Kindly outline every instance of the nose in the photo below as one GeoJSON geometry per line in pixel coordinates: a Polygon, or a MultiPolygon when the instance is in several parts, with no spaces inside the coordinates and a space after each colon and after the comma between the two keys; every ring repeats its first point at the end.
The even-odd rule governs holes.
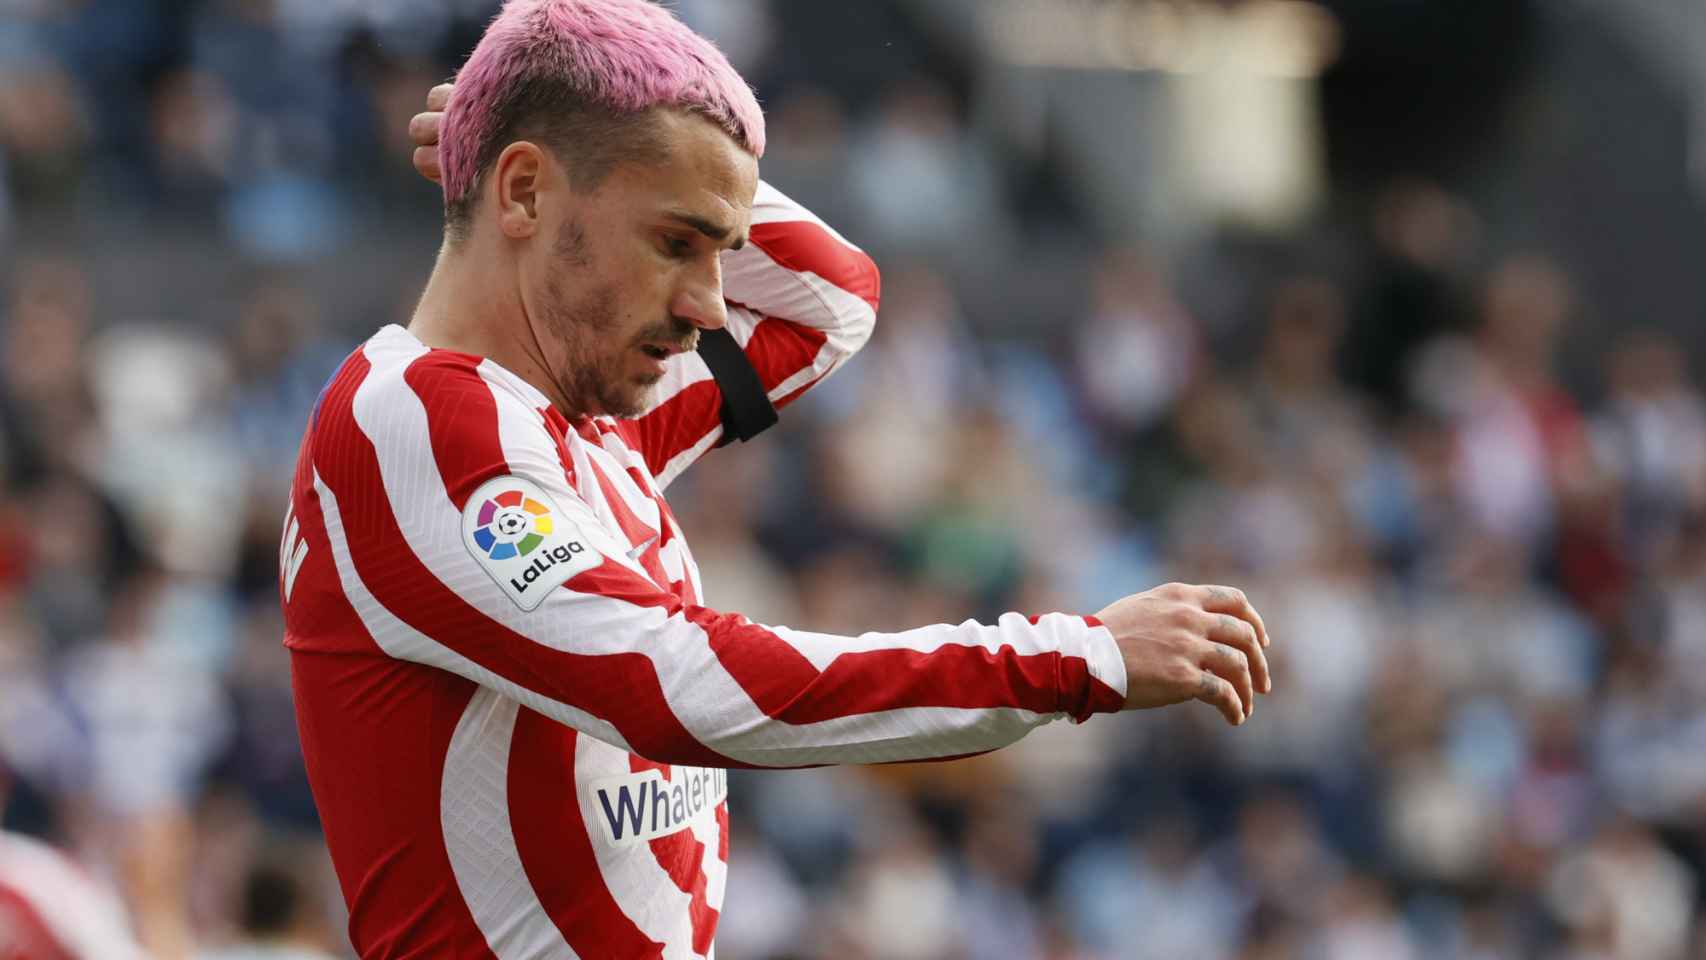
{"type": "Polygon", "coordinates": [[[671,305],[672,314],[704,330],[720,329],[725,326],[727,318],[721,279],[721,256],[707,257],[707,267],[693,271],[683,281],[671,305]]]}

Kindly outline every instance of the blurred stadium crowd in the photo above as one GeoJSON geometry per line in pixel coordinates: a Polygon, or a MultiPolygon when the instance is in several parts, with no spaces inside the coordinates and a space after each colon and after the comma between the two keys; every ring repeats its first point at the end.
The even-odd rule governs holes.
{"type": "MultiPolygon", "coordinates": [[[[765,621],[847,633],[1019,611],[1087,610],[1166,579],[1243,585],[1269,623],[1277,691],[1236,731],[1201,706],[1048,727],[998,755],[950,763],[736,775],[735,847],[718,951],[727,958],[1218,958],[1658,960],[1706,955],[1706,405],[1690,353],[1663,333],[1581,309],[1578,277],[1542,252],[1498,248],[1463,195],[1419,178],[1382,183],[1337,230],[1144,246],[1102,232],[1057,178],[983,138],[954,79],[927,70],[933,50],[888,3],[851,17],[836,4],[683,0],[680,13],[722,44],[759,87],[773,125],[764,175],[876,254],[886,282],[878,333],[864,354],[757,443],[717,452],[670,491],[715,605],[765,621]],[[1557,354],[1586,327],[1603,347],[1567,373],[1557,354]],[[860,51],[890,48],[912,71],[873,67],[860,51]]],[[[345,955],[340,906],[300,761],[275,593],[282,506],[304,419],[324,378],[379,323],[404,321],[437,239],[435,193],[409,170],[405,121],[476,39],[491,3],[271,0],[189,3],[0,1],[0,159],[7,257],[0,367],[0,802],[6,829],[47,838],[122,891],[139,935],[159,958],[345,955]]]]}

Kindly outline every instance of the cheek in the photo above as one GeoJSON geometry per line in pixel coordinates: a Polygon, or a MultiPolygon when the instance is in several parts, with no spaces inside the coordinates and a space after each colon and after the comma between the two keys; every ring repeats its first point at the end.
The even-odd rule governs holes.
{"type": "Polygon", "coordinates": [[[624,317],[639,326],[654,324],[668,313],[673,292],[677,287],[679,264],[662,258],[654,249],[638,250],[624,261],[619,273],[608,273],[620,287],[624,317]]]}

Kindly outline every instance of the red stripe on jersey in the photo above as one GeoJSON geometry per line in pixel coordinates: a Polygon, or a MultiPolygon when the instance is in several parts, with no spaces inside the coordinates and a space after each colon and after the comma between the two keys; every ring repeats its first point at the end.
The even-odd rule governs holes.
{"type": "MultiPolygon", "coordinates": [[[[592,593],[640,606],[661,608],[671,615],[680,615],[701,628],[708,636],[735,632],[760,638],[767,638],[770,643],[780,644],[803,662],[804,658],[772,633],[737,614],[719,612],[689,603],[676,589],[685,592],[688,584],[676,581],[668,591],[617,562],[606,559],[601,565],[576,575],[564,585],[577,592],[592,593]]],[[[707,766],[728,766],[721,763],[707,766]]]]}
{"type": "MultiPolygon", "coordinates": [[[[689,914],[693,935],[693,950],[699,954],[708,954],[713,940],[719,915],[708,903],[708,879],[703,869],[704,845],[688,828],[649,841],[650,848],[658,863],[678,889],[690,896],[689,914]]],[[[630,754],[630,769],[635,773],[653,769],[660,771],[666,782],[673,779],[671,767],[630,754]]]]}
{"type": "MultiPolygon", "coordinates": [[[[654,498],[659,506],[664,529],[660,537],[660,549],[676,537],[679,525],[667,503],[660,495],[654,498]]],[[[689,604],[698,604],[702,601],[697,592],[692,579],[683,564],[684,579],[671,582],[671,588],[689,604]]]]}
{"type": "Polygon", "coordinates": [[[579,436],[588,443],[594,446],[602,446],[600,426],[599,422],[590,418],[583,417],[568,423],[569,427],[579,436]]]}
{"type": "Polygon", "coordinates": [[[788,378],[811,366],[827,339],[826,333],[818,329],[772,317],[764,317],[755,327],[744,349],[746,354],[767,392],[774,389],[788,378]]]}
{"type": "Polygon", "coordinates": [[[631,433],[631,445],[640,452],[653,475],[660,473],[671,459],[697,442],[720,422],[721,392],[715,380],[703,380],[688,385],[628,426],[631,433]]]}
{"type": "Polygon", "coordinates": [[[469,496],[484,482],[503,473],[508,467],[501,445],[496,404],[489,386],[476,370],[482,358],[435,348],[413,361],[404,372],[404,379],[425,407],[433,456],[450,498],[458,510],[463,509],[469,496]]]}
{"type": "Polygon", "coordinates": [[[726,799],[718,804],[716,813],[719,835],[719,842],[718,857],[726,864],[728,860],[730,845],[730,818],[726,799]]]}
{"type": "MultiPolygon", "coordinates": [[[[642,455],[653,474],[660,473],[673,458],[698,442],[720,423],[722,394],[715,380],[704,380],[690,384],[623,428],[622,436],[642,455]]],[[[816,328],[771,317],[760,318],[743,350],[767,393],[814,363],[827,340],[827,334],[816,328]]],[[[779,408],[787,405],[804,390],[803,386],[776,403],[779,408]]]]}
{"type": "MultiPolygon", "coordinates": [[[[365,631],[345,595],[334,564],[318,496],[313,483],[313,457],[326,443],[318,429],[306,434],[291,493],[291,503],[300,538],[308,547],[292,589],[290,601],[283,604],[286,648],[307,652],[353,653],[383,657],[383,652],[365,631]]],[[[326,393],[351,394],[369,368],[366,359],[358,350],[330,381],[326,393]]]]}
{"type": "Polygon", "coordinates": [[[1124,697],[1115,689],[1098,679],[1089,675],[1088,664],[1079,659],[1078,664],[1082,664],[1086,694],[1085,699],[1081,705],[1063,704],[1062,708],[1076,722],[1083,722],[1096,713],[1111,713],[1121,711],[1125,702],[1124,697]]]}
{"type": "Polygon", "coordinates": [[[632,547],[646,546],[638,560],[660,589],[668,589],[669,577],[662,567],[659,551],[662,535],[638,518],[596,460],[589,458],[588,463],[607,503],[620,528],[632,547]]]}
{"type": "MultiPolygon", "coordinates": [[[[1123,708],[1124,698],[1120,693],[1104,682],[1090,674],[1088,662],[1084,660],[1077,660],[1063,664],[1062,690],[1080,690],[1079,683],[1086,692],[1084,702],[1067,704],[1062,707],[1075,721],[1082,722],[1095,712],[1117,712],[1123,708]]],[[[1080,619],[1091,629],[1106,627],[1095,615],[1080,615],[1080,619]]]]}
{"type": "Polygon", "coordinates": [[[296,652],[291,659],[291,677],[305,762],[340,885],[350,912],[348,934],[359,955],[365,958],[493,957],[456,883],[445,845],[440,802],[444,765],[456,724],[477,686],[453,674],[390,658],[296,652]]]}
{"type": "Polygon", "coordinates": [[[1060,710],[1061,672],[1066,661],[1079,660],[1051,652],[1022,656],[1010,650],[992,652],[982,647],[947,644],[930,653],[901,649],[842,653],[819,674],[803,656],[777,637],[771,650],[746,638],[738,647],[715,636],[711,643],[720,661],[767,714],[782,721],[802,724],[888,709],[918,707],[986,708],[1013,707],[1047,714],[1060,710]],[[807,683],[813,687],[811,697],[798,696],[807,683]]]}
{"type": "Polygon", "coordinates": [[[559,462],[564,472],[564,479],[570,489],[577,489],[576,475],[572,460],[567,451],[567,436],[572,429],[564,415],[553,407],[545,407],[537,410],[549,435],[553,438],[559,462]]]}
{"type": "Polygon", "coordinates": [[[1087,660],[1054,652],[1021,655],[1009,648],[991,652],[983,647],[947,644],[932,652],[892,649],[840,654],[821,674],[801,652],[773,633],[740,617],[685,603],[618,564],[609,561],[569,580],[568,587],[682,615],[701,627],[720,663],[768,716],[785,722],[802,724],[889,709],[916,707],[989,708],[1012,707],[1044,714],[1063,710],[1079,720],[1098,710],[1117,710],[1121,702],[1117,693],[1090,675],[1087,660]],[[1083,702],[1062,702],[1064,691],[1085,690],[1083,702]],[[811,696],[800,696],[809,686],[811,696]]]}
{"type": "Polygon", "coordinates": [[[874,263],[867,255],[840,242],[823,227],[811,221],[780,221],[751,224],[750,240],[780,265],[796,273],[811,272],[866,301],[873,309],[877,308],[880,296],[880,276],[874,263]]]}
{"type": "MultiPolygon", "coordinates": [[[[354,420],[351,398],[328,396],[318,430],[336,434],[344,452],[323,462],[322,478],[338,497],[355,570],[376,600],[395,617],[458,654],[512,682],[614,722],[633,750],[706,766],[731,766],[734,762],[698,744],[670,710],[651,660],[644,654],[587,655],[553,649],[514,632],[484,614],[441,583],[418,558],[399,527],[381,480],[377,451],[354,420]]],[[[452,429],[452,423],[429,423],[430,432],[452,429]]],[[[469,443],[488,443],[490,439],[466,438],[469,443]]],[[[465,500],[469,490],[449,494],[465,500]]]]}
{"type": "Polygon", "coordinates": [[[0,881],[0,958],[20,960],[78,960],[58,939],[31,901],[20,891],[0,881]]]}
{"type": "MultiPolygon", "coordinates": [[[[443,765],[460,713],[476,687],[460,677],[387,657],[367,633],[344,593],[332,557],[319,498],[313,487],[313,458],[344,457],[352,447],[353,423],[338,431],[325,417],[316,421],[297,473],[292,499],[301,534],[310,547],[285,613],[297,726],[307,771],[339,883],[350,912],[348,932],[361,956],[373,958],[428,957],[447,951],[457,956],[489,957],[491,952],[455,884],[443,838],[439,802],[443,765]],[[394,733],[399,729],[416,732],[400,741],[394,733]]],[[[321,406],[344,410],[371,366],[358,350],[330,383],[321,406]]],[[[353,494],[343,507],[357,510],[374,497],[353,494]]]]}
{"type": "Polygon", "coordinates": [[[607,957],[661,958],[664,945],[650,940],[623,911],[600,878],[601,873],[577,799],[575,752],[580,734],[522,706],[518,711],[511,743],[508,790],[512,831],[525,873],[539,901],[575,953],[584,958],[607,957]]]}

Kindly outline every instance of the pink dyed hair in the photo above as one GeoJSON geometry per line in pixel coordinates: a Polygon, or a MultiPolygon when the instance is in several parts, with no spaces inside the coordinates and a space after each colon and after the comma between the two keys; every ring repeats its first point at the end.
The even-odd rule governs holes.
{"type": "Polygon", "coordinates": [[[761,157],[765,146],[764,117],[752,91],[719,50],[662,7],[646,0],[507,0],[460,71],[441,129],[440,158],[447,211],[465,207],[484,167],[494,161],[521,125],[533,121],[549,126],[552,116],[522,116],[527,113],[567,114],[588,111],[619,118],[664,105],[699,113],[717,124],[754,156],[761,157]],[[539,104],[541,90],[549,91],[548,106],[539,104]]]}

